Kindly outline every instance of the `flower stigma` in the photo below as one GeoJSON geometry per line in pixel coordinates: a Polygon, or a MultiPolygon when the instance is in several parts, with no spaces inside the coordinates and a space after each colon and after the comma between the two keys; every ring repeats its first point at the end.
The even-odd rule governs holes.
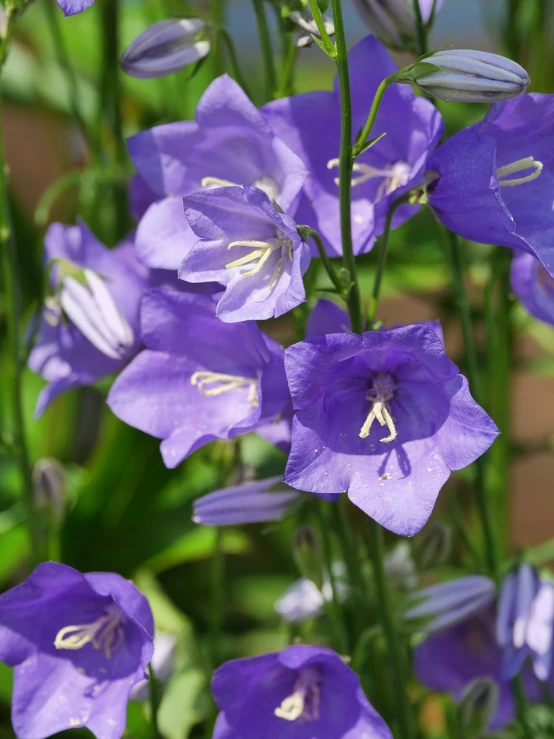
{"type": "Polygon", "coordinates": [[[191,384],[197,387],[201,394],[208,397],[215,397],[227,392],[236,390],[247,389],[248,393],[248,401],[253,408],[259,407],[258,388],[258,380],[254,378],[250,378],[206,371],[197,371],[191,377],[191,384]]]}
{"type": "Polygon", "coordinates": [[[112,655],[119,650],[124,641],[125,637],[122,625],[126,619],[115,604],[109,606],[104,614],[91,623],[66,626],[58,631],[54,641],[55,649],[78,650],[91,643],[93,648],[98,650],[102,649],[106,658],[111,659],[112,655]]]}
{"type": "Polygon", "coordinates": [[[269,285],[270,291],[278,279],[286,257],[293,261],[293,245],[291,239],[283,235],[266,241],[250,240],[240,240],[229,243],[228,250],[238,246],[245,248],[252,249],[251,253],[227,264],[225,268],[230,269],[243,266],[259,260],[255,266],[241,274],[242,277],[248,277],[253,276],[259,273],[270,258],[273,253],[280,250],[281,254],[276,264],[272,278],[269,285]]]}
{"type": "MultiPolygon", "coordinates": [[[[278,183],[272,177],[263,175],[253,182],[253,186],[263,191],[271,201],[275,201],[279,198],[280,190],[278,183]]],[[[201,187],[205,189],[209,189],[222,187],[241,186],[240,184],[227,180],[211,176],[207,176],[201,179],[201,187]]]]}
{"type": "MultiPolygon", "coordinates": [[[[411,172],[411,168],[409,164],[403,161],[399,161],[392,165],[388,165],[381,169],[363,163],[355,162],[352,167],[352,171],[359,175],[352,178],[351,184],[353,187],[363,184],[372,179],[382,179],[377,192],[377,202],[382,199],[385,195],[390,195],[398,189],[407,185],[410,179],[411,172]]],[[[330,159],[326,166],[329,170],[339,167],[340,159],[330,159]]],[[[340,178],[337,177],[333,180],[338,187],[340,183],[340,178]]]]}
{"type": "Polygon", "coordinates": [[[292,694],[284,699],[280,705],[274,711],[274,715],[287,721],[294,721],[300,718],[302,722],[319,720],[320,688],[320,679],[318,671],[315,668],[309,667],[300,671],[299,675],[294,685],[294,690],[292,694]]]}
{"type": "Polygon", "coordinates": [[[394,380],[390,374],[386,373],[377,373],[373,381],[373,387],[366,393],[366,399],[372,403],[372,407],[359,433],[359,438],[366,439],[369,435],[374,421],[377,420],[382,427],[386,426],[390,432],[389,436],[379,440],[384,443],[388,443],[394,441],[397,437],[397,432],[395,424],[391,414],[390,407],[388,402],[394,397],[394,391],[396,387],[394,380]]]}
{"type": "Polygon", "coordinates": [[[500,187],[511,187],[527,183],[532,181],[539,177],[543,169],[543,163],[530,156],[496,169],[500,187]],[[523,173],[529,170],[533,170],[527,174],[521,177],[511,177],[511,175],[523,173]]]}

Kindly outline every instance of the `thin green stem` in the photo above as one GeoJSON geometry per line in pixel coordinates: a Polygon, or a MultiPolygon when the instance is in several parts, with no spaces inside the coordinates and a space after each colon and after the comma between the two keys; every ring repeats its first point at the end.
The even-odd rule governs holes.
{"type": "Polygon", "coordinates": [[[383,531],[380,525],[369,518],[370,526],[369,549],[372,562],[377,595],[377,610],[388,646],[391,665],[400,739],[414,739],[416,733],[412,706],[408,692],[408,676],[406,659],[393,617],[390,597],[384,565],[384,548],[383,531]]]}
{"type": "Polygon", "coordinates": [[[309,0],[309,4],[321,39],[327,51],[332,58],[336,58],[337,50],[325,26],[325,22],[320,8],[318,4],[317,0],[309,0]]]}
{"type": "Polygon", "coordinates": [[[313,239],[316,244],[321,261],[333,285],[341,296],[345,296],[344,286],[341,282],[331,261],[326,252],[323,242],[319,233],[310,227],[306,226],[301,226],[299,229],[304,240],[310,237],[313,239]]]}
{"type": "Polygon", "coordinates": [[[412,0],[416,23],[418,47],[419,57],[427,53],[427,29],[423,20],[421,8],[420,4],[420,0],[412,0]]]}
{"type": "Polygon", "coordinates": [[[475,564],[479,569],[483,565],[480,553],[468,533],[467,527],[467,523],[464,519],[463,514],[455,494],[451,488],[447,492],[447,499],[453,522],[460,537],[466,549],[472,558],[475,564]]]}
{"type": "Polygon", "coordinates": [[[332,595],[331,601],[326,604],[338,649],[344,654],[350,654],[350,644],[346,627],[343,618],[343,613],[338,597],[336,583],[336,579],[333,570],[333,564],[331,544],[329,533],[332,528],[329,505],[326,501],[319,500],[320,528],[322,551],[324,566],[328,574],[331,587],[332,595]]]}
{"type": "Polygon", "coordinates": [[[219,526],[216,530],[216,535],[211,566],[211,590],[210,633],[210,648],[211,662],[214,669],[221,663],[221,638],[223,619],[223,599],[224,577],[223,533],[223,531],[219,526]]]}
{"type": "MultiPolygon", "coordinates": [[[[212,0],[212,21],[213,25],[218,31],[215,35],[212,53],[213,73],[214,77],[218,77],[225,72],[225,61],[221,41],[223,37],[224,42],[226,39],[219,32],[221,28],[225,30],[226,14],[226,0],[212,0]]],[[[229,53],[234,55],[234,49],[229,53]]],[[[237,77],[237,81],[242,85],[237,77]]]]}
{"type": "Polygon", "coordinates": [[[271,38],[263,0],[252,0],[260,41],[265,77],[265,99],[268,101],[273,99],[277,90],[277,80],[271,38]]]}
{"type": "Polygon", "coordinates": [[[341,116],[341,128],[339,180],[340,214],[343,257],[344,266],[349,276],[350,283],[348,291],[347,301],[352,330],[357,333],[361,333],[363,329],[359,286],[356,261],[353,249],[351,218],[351,198],[353,157],[352,136],[352,109],[348,57],[341,5],[341,0],[332,0],[333,19],[335,24],[336,44],[336,62],[339,84],[341,116]]]}
{"type": "Polygon", "coordinates": [[[512,685],[516,704],[518,721],[521,727],[524,739],[534,739],[535,735],[534,731],[531,728],[528,718],[528,703],[524,691],[521,677],[519,675],[512,680],[512,685]]]}
{"type": "Polygon", "coordinates": [[[298,53],[298,47],[289,39],[280,76],[280,80],[276,97],[284,97],[292,94],[294,86],[294,76],[295,64],[298,53]]]}
{"type": "MultiPolygon", "coordinates": [[[[0,254],[4,291],[4,302],[10,360],[4,372],[5,379],[9,382],[13,417],[13,434],[14,450],[22,482],[22,497],[25,510],[29,537],[32,564],[36,566],[42,559],[42,534],[40,518],[35,508],[32,471],[28,449],[23,405],[22,358],[19,332],[21,321],[21,314],[17,252],[10,217],[7,187],[6,166],[4,156],[2,99],[0,95],[0,254]]],[[[0,48],[0,59],[4,60],[6,56],[6,48],[0,48]]]]}
{"type": "Polygon", "coordinates": [[[351,527],[346,508],[349,504],[348,497],[343,495],[337,504],[338,514],[333,521],[340,542],[348,573],[349,582],[356,595],[356,599],[354,612],[359,635],[367,625],[367,586],[362,569],[354,535],[351,527]]]}
{"type": "Polygon", "coordinates": [[[159,730],[158,719],[158,713],[161,700],[161,687],[157,677],[154,672],[151,664],[148,669],[149,673],[149,685],[148,683],[149,693],[150,715],[151,733],[152,739],[160,739],[161,735],[159,730]]]}
{"type": "Polygon", "coordinates": [[[238,83],[250,98],[251,96],[248,83],[242,72],[235,49],[233,40],[229,32],[224,27],[218,27],[216,34],[216,38],[220,38],[224,43],[227,49],[231,66],[232,74],[238,83]]]}
{"type": "Polygon", "coordinates": [[[394,201],[389,208],[387,215],[383,234],[380,240],[378,251],[378,258],[372,293],[368,311],[368,326],[371,328],[375,320],[387,258],[390,235],[392,228],[392,221],[397,210],[403,205],[408,203],[410,199],[410,193],[407,193],[394,201]]]}
{"type": "Polygon", "coordinates": [[[384,95],[388,87],[397,81],[397,74],[393,74],[385,78],[380,84],[376,92],[368,117],[364,126],[358,137],[353,149],[353,155],[354,159],[363,152],[365,144],[368,140],[379,111],[380,106],[384,95]]]}

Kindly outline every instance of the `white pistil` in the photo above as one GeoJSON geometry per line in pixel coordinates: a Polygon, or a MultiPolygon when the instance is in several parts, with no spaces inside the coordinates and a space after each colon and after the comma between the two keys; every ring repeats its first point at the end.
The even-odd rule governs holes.
{"type": "MultiPolygon", "coordinates": [[[[380,169],[363,163],[355,162],[352,167],[353,173],[358,173],[358,176],[354,177],[351,183],[353,187],[363,184],[372,179],[383,179],[383,181],[379,186],[377,193],[377,201],[381,200],[384,195],[388,195],[409,183],[411,167],[405,162],[399,161],[393,165],[380,169]]],[[[332,159],[326,164],[329,170],[340,166],[340,159],[332,159]]],[[[336,177],[334,181],[337,186],[340,184],[340,178],[336,177]]]]}
{"type": "Polygon", "coordinates": [[[78,650],[90,644],[97,650],[102,649],[106,658],[110,659],[115,652],[122,646],[125,638],[122,624],[125,619],[118,606],[108,606],[107,612],[94,621],[86,624],[69,625],[61,629],[57,634],[54,641],[55,649],[78,650]]]}
{"type": "Polygon", "coordinates": [[[294,721],[300,718],[304,721],[313,721],[319,719],[319,706],[320,700],[319,675],[317,671],[313,668],[308,667],[300,672],[299,676],[294,685],[294,692],[283,700],[279,707],[274,710],[274,715],[288,721],[294,721]]]}
{"type": "Polygon", "coordinates": [[[379,440],[384,443],[388,443],[394,441],[398,435],[394,421],[392,417],[388,403],[394,396],[394,383],[390,375],[384,373],[380,373],[375,376],[373,387],[366,395],[366,399],[372,402],[372,407],[359,433],[359,438],[366,439],[369,435],[374,421],[377,420],[382,427],[387,427],[390,435],[379,440]]]}
{"type": "Polygon", "coordinates": [[[200,393],[205,396],[210,397],[218,396],[226,392],[244,389],[248,389],[248,401],[253,408],[259,407],[258,390],[258,380],[254,378],[249,378],[207,371],[197,371],[191,377],[191,384],[197,387],[200,393]]]}
{"type": "Polygon", "coordinates": [[[292,252],[292,242],[289,238],[282,236],[281,238],[269,239],[268,241],[246,240],[240,240],[229,243],[228,250],[237,247],[252,249],[252,252],[226,265],[227,269],[237,268],[259,260],[253,268],[241,274],[242,277],[249,277],[258,274],[274,252],[281,249],[281,256],[278,260],[271,280],[268,288],[271,289],[277,280],[283,265],[286,254],[292,262],[293,255],[292,252]]]}
{"type": "Polygon", "coordinates": [[[497,169],[497,174],[500,187],[511,187],[528,183],[539,177],[543,169],[543,163],[534,159],[532,156],[529,156],[506,165],[497,169]],[[533,170],[525,176],[515,178],[509,177],[529,170],[533,170]]]}

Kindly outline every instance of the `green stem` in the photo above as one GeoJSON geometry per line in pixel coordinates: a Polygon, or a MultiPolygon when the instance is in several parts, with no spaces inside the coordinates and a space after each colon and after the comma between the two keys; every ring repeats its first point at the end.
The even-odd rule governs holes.
{"type": "Polygon", "coordinates": [[[216,38],[220,38],[225,44],[229,57],[233,76],[248,96],[251,97],[248,83],[242,72],[231,35],[224,27],[218,27],[216,34],[216,38]]]}
{"type": "Polygon", "coordinates": [[[411,195],[409,192],[392,202],[388,210],[383,234],[380,240],[378,252],[378,258],[375,277],[368,312],[368,326],[371,328],[375,320],[387,258],[390,235],[392,228],[392,221],[397,210],[403,205],[409,202],[411,195]]]}
{"type": "Polygon", "coordinates": [[[387,641],[392,672],[394,691],[396,703],[400,739],[414,739],[416,735],[414,722],[413,711],[408,692],[408,676],[405,656],[401,642],[396,629],[392,613],[391,602],[384,565],[384,548],[383,531],[380,525],[369,518],[370,526],[369,549],[373,565],[374,576],[377,593],[377,611],[379,615],[383,632],[387,641]]]}
{"type": "Polygon", "coordinates": [[[277,90],[277,80],[270,33],[264,6],[264,0],[252,0],[260,40],[265,76],[265,98],[267,102],[273,99],[277,90]]]}
{"type": "Polygon", "coordinates": [[[354,159],[363,152],[365,143],[367,142],[378,114],[383,97],[388,87],[397,81],[398,76],[396,73],[385,78],[380,84],[376,92],[368,117],[364,126],[357,139],[353,149],[353,155],[354,159]]]}
{"type": "Polygon", "coordinates": [[[161,697],[160,684],[152,668],[152,664],[148,667],[149,675],[149,695],[150,713],[151,733],[152,739],[160,739],[161,735],[159,730],[158,719],[158,714],[161,697]]]}
{"type": "Polygon", "coordinates": [[[421,10],[420,0],[412,0],[416,22],[419,57],[427,53],[427,29],[424,23],[421,10]]]}
{"type": "Polygon", "coordinates": [[[517,717],[521,727],[524,739],[534,739],[535,735],[529,724],[528,717],[528,704],[524,692],[521,678],[519,675],[512,680],[512,684],[517,710],[517,717]]]}
{"type": "Polygon", "coordinates": [[[319,500],[320,527],[322,551],[324,566],[328,574],[331,587],[332,595],[331,601],[326,604],[338,649],[344,654],[350,654],[350,646],[347,629],[344,623],[341,605],[338,599],[336,582],[332,566],[333,565],[331,543],[329,533],[332,527],[329,504],[325,501],[319,500]]]}
{"type": "Polygon", "coordinates": [[[317,0],[309,0],[309,4],[321,39],[328,53],[332,58],[336,59],[337,50],[325,27],[325,22],[320,8],[318,4],[317,0]]]}
{"type": "Polygon", "coordinates": [[[221,662],[221,636],[223,620],[223,598],[224,576],[223,535],[223,531],[219,526],[216,530],[216,536],[211,568],[211,591],[212,599],[211,604],[210,637],[210,652],[212,665],[214,670],[221,662]]]}
{"type": "Polygon", "coordinates": [[[348,573],[349,582],[356,596],[354,612],[359,635],[367,625],[367,586],[362,569],[354,535],[351,527],[346,508],[349,504],[348,497],[344,495],[336,505],[338,512],[334,520],[335,528],[341,543],[342,550],[348,573]]]}
{"type": "Polygon", "coordinates": [[[280,77],[279,88],[276,97],[284,97],[292,94],[294,86],[293,82],[294,76],[295,63],[297,58],[298,51],[298,47],[289,39],[282,68],[280,77]]]}
{"type": "Polygon", "coordinates": [[[455,494],[452,489],[448,489],[447,499],[453,522],[460,537],[466,549],[472,558],[475,566],[481,569],[483,565],[479,551],[468,533],[468,528],[461,509],[455,494]]]}
{"type": "Polygon", "coordinates": [[[345,296],[344,286],[341,282],[331,261],[326,252],[323,242],[319,233],[312,228],[307,226],[299,226],[299,231],[304,241],[311,237],[316,244],[321,261],[333,285],[341,296],[345,296]]]}
{"type": "MultiPolygon", "coordinates": [[[[212,53],[213,57],[213,73],[214,77],[218,77],[225,72],[225,62],[221,43],[222,37],[220,30],[225,30],[226,12],[226,0],[212,0],[212,22],[217,31],[215,35],[212,53]]],[[[234,47],[230,52],[230,56],[234,54],[234,47]]],[[[224,36],[222,40],[227,41],[224,36]]],[[[242,85],[237,77],[237,81],[242,85]]]]}
{"type": "Polygon", "coordinates": [[[69,92],[70,105],[72,114],[78,125],[85,140],[89,138],[87,127],[81,112],[79,90],[75,72],[71,63],[64,41],[59,21],[61,14],[58,6],[55,0],[47,0],[45,4],[47,19],[59,67],[65,74],[69,92]]]}
{"type": "Polygon", "coordinates": [[[352,133],[352,111],[348,56],[342,13],[341,0],[332,0],[333,18],[335,26],[336,42],[336,63],[339,83],[341,116],[341,128],[339,180],[340,212],[343,258],[344,266],[349,276],[350,284],[348,292],[347,301],[352,330],[356,333],[361,333],[363,329],[359,287],[356,262],[353,247],[351,221],[351,188],[353,160],[352,133]]]}
{"type": "MultiPolygon", "coordinates": [[[[6,166],[4,156],[2,99],[0,95],[0,257],[4,289],[4,304],[10,357],[10,361],[4,371],[5,380],[9,383],[13,417],[13,435],[14,449],[22,482],[22,494],[28,529],[32,564],[36,566],[42,559],[42,533],[40,519],[34,505],[34,495],[31,464],[28,450],[23,406],[22,359],[19,331],[21,320],[17,252],[10,217],[7,187],[6,166]]],[[[0,59],[4,60],[6,56],[5,43],[0,49],[0,59]]]]}

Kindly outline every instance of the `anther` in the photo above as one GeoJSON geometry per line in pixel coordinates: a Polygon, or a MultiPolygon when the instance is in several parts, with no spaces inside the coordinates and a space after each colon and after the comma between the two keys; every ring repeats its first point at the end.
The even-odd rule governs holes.
{"type": "Polygon", "coordinates": [[[274,715],[288,721],[294,721],[300,718],[303,721],[311,721],[319,719],[320,688],[319,687],[320,677],[318,671],[311,666],[300,671],[299,675],[294,685],[294,690],[292,694],[284,699],[280,705],[274,711],[274,715]]]}
{"type": "Polygon", "coordinates": [[[390,433],[387,437],[381,439],[381,443],[389,443],[395,440],[398,434],[388,403],[394,396],[394,383],[390,375],[384,373],[380,373],[375,376],[373,383],[373,387],[366,395],[366,399],[372,402],[371,410],[366,419],[359,433],[359,438],[366,439],[369,435],[374,421],[377,420],[381,427],[386,426],[390,433]]]}
{"type": "MultiPolygon", "coordinates": [[[[351,183],[352,187],[360,185],[372,179],[383,179],[383,181],[379,186],[377,194],[377,202],[385,195],[388,195],[408,184],[410,177],[410,166],[404,162],[398,162],[391,166],[387,166],[381,169],[359,162],[355,162],[352,167],[353,174],[357,172],[358,176],[353,177],[351,183]]],[[[332,159],[326,164],[329,170],[340,166],[340,159],[332,159]]],[[[340,184],[340,177],[337,177],[333,180],[338,187],[340,184]]]]}
{"type": "Polygon", "coordinates": [[[108,608],[107,612],[94,621],[86,624],[69,625],[59,630],[54,641],[55,649],[72,650],[78,650],[90,643],[97,650],[102,649],[106,658],[109,659],[122,645],[125,639],[122,624],[124,617],[116,605],[108,608]]]}
{"type": "Polygon", "coordinates": [[[226,265],[227,269],[237,268],[259,260],[253,268],[247,271],[242,273],[241,277],[248,277],[253,276],[259,273],[275,251],[281,250],[281,256],[278,260],[268,288],[271,289],[277,280],[283,266],[285,255],[292,260],[292,243],[290,239],[286,237],[271,239],[265,242],[254,240],[240,240],[229,243],[228,250],[238,246],[254,250],[250,253],[226,265]]]}
{"type": "Polygon", "coordinates": [[[218,396],[226,392],[231,391],[244,389],[248,389],[248,401],[253,408],[259,407],[258,388],[258,380],[254,378],[249,378],[207,371],[197,371],[191,377],[191,384],[197,387],[200,393],[205,396],[210,397],[218,396]]]}
{"type": "Polygon", "coordinates": [[[511,187],[528,183],[539,177],[543,169],[543,163],[530,156],[496,169],[500,187],[511,187]],[[533,170],[525,176],[514,178],[509,176],[521,173],[528,170],[533,170]]]}

